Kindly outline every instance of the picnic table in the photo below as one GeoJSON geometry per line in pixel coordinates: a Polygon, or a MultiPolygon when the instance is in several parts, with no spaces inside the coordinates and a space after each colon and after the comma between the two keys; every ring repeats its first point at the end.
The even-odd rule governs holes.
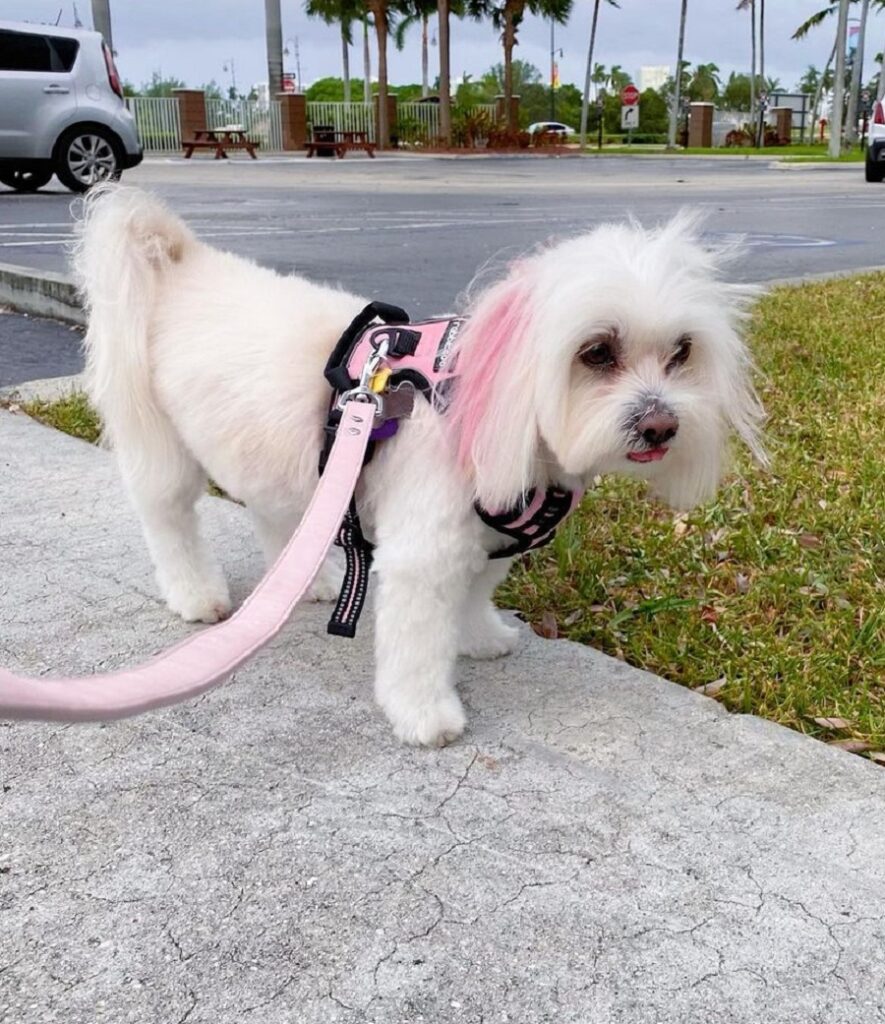
{"type": "Polygon", "coordinates": [[[227,159],[227,150],[245,150],[252,159],[257,159],[255,151],[259,144],[249,140],[244,129],[231,127],[195,129],[194,138],[183,141],[185,159],[191,158],[195,149],[215,149],[215,159],[227,159]]]}
{"type": "Polygon", "coordinates": [[[307,153],[308,159],[316,154],[330,156],[334,153],[336,157],[343,159],[348,150],[363,149],[369,157],[374,158],[376,145],[369,140],[368,131],[337,131],[331,126],[313,126],[311,134],[311,139],[307,144],[307,153]]]}

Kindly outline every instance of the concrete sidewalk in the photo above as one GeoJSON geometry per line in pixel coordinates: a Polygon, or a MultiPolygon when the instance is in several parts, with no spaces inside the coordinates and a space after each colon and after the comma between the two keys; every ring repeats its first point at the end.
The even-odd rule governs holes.
{"type": "MultiPolygon", "coordinates": [[[[176,1024],[567,1022],[574,1024],[867,1024],[885,1017],[885,772],[859,759],[755,718],[728,715],[714,702],[571,643],[540,640],[527,630],[518,654],[497,663],[463,666],[461,688],[471,713],[465,740],[439,752],[398,747],[371,701],[371,617],[354,643],[325,636],[326,607],[311,607],[230,683],[186,706],[107,726],[0,725],[0,1021],[22,1024],[176,1024]]],[[[108,455],[19,417],[0,411],[0,660],[17,670],[94,672],[143,658],[190,631],[158,603],[142,540],[108,455]]],[[[261,572],[256,547],[239,506],[206,498],[203,514],[241,600],[261,572]]]]}

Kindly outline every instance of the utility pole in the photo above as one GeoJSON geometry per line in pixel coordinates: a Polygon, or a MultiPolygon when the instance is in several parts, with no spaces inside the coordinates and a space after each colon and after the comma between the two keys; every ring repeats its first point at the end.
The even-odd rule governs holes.
{"type": "Polygon", "coordinates": [[[829,155],[833,158],[838,158],[841,154],[843,118],[844,86],[847,30],[849,4],[850,0],[840,0],[839,7],[836,40],[836,63],[833,102],[830,123],[829,155]]]}
{"type": "Polygon", "coordinates": [[[114,52],[112,37],[110,7],[110,0],[91,0],[93,26],[94,30],[101,33],[109,49],[114,52]]]}
{"type": "Polygon", "coordinates": [[[268,73],[268,92],[269,100],[273,101],[282,90],[283,52],[283,45],[280,0],[265,0],[266,32],[267,63],[268,73]]]}
{"type": "Polygon", "coordinates": [[[687,0],[682,0],[681,6],[680,23],[676,69],[674,79],[674,89],[673,106],[670,113],[670,119],[668,139],[668,149],[675,149],[681,98],[682,64],[683,60],[685,28],[687,9],[687,0]]]}
{"type": "Polygon", "coordinates": [[[562,58],[562,49],[557,50],[555,46],[555,20],[551,15],[550,34],[550,55],[551,59],[550,72],[550,79],[551,101],[550,105],[551,113],[551,121],[556,121],[556,106],[555,93],[557,85],[557,74],[556,57],[557,51],[562,58]]]}

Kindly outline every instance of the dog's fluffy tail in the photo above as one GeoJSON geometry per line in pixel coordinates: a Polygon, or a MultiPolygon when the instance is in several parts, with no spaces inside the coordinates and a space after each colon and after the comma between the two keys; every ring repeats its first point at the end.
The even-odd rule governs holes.
{"type": "Polygon", "coordinates": [[[105,437],[116,445],[128,438],[154,434],[162,416],[151,387],[148,337],[157,284],[163,274],[174,272],[189,248],[198,244],[190,230],[157,199],[136,189],[110,184],[91,189],[76,229],[73,266],[88,317],[88,329],[85,340],[86,358],[85,389],[102,416],[105,437]]]}

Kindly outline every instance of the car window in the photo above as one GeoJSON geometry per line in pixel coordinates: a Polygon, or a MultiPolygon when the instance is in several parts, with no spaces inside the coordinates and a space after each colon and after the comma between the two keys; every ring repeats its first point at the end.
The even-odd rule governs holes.
{"type": "Polygon", "coordinates": [[[48,37],[44,35],[0,30],[0,70],[35,72],[69,72],[73,66],[79,47],[77,40],[63,37],[48,37]]]}

